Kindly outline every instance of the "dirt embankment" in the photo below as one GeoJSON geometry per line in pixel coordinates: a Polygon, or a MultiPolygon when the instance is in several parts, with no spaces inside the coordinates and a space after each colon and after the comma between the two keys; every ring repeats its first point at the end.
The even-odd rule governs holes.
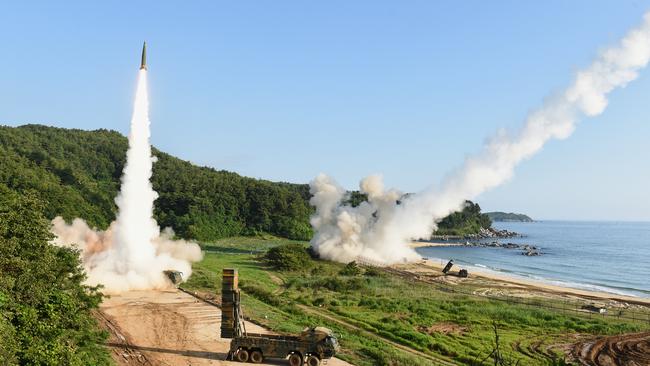
{"type": "MultiPolygon", "coordinates": [[[[221,310],[180,291],[169,291],[134,291],[110,297],[102,303],[98,317],[103,326],[110,332],[109,346],[117,365],[242,365],[241,363],[224,361],[229,348],[230,340],[220,338],[221,310]]],[[[246,321],[246,330],[258,333],[267,333],[269,331],[246,321]]],[[[285,360],[266,360],[262,365],[287,365],[285,360]]],[[[337,359],[330,359],[327,366],[341,366],[350,364],[337,359]]]]}
{"type": "Polygon", "coordinates": [[[576,344],[573,350],[573,355],[580,364],[591,366],[645,366],[650,365],[650,332],[630,334],[615,336],[604,337],[582,342],[576,344]]]}

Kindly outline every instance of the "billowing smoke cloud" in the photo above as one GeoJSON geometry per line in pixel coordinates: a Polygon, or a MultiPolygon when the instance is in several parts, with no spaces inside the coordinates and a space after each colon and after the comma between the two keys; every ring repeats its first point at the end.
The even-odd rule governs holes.
{"type": "Polygon", "coordinates": [[[324,258],[345,262],[361,259],[367,259],[386,264],[418,258],[417,254],[409,248],[408,243],[413,239],[428,238],[435,229],[435,222],[455,211],[461,210],[466,199],[473,199],[482,193],[503,183],[512,177],[517,164],[535,154],[551,139],[565,139],[571,135],[579,119],[584,116],[595,116],[601,114],[607,106],[607,95],[616,88],[625,86],[638,77],[638,72],[647,65],[650,59],[650,12],[645,14],[643,24],[629,32],[617,46],[607,49],[598,56],[588,68],[578,72],[572,84],[560,94],[549,98],[542,107],[530,113],[521,129],[517,131],[501,131],[487,141],[481,152],[467,158],[461,167],[447,176],[442,183],[416,194],[404,197],[397,203],[399,192],[392,190],[385,191],[379,177],[371,176],[361,181],[360,191],[369,195],[368,202],[354,208],[345,204],[345,190],[329,177],[321,174],[311,182],[312,204],[317,208],[311,222],[316,232],[311,244],[324,258]]]}
{"type": "Polygon", "coordinates": [[[126,165],[123,172],[121,190],[116,199],[118,210],[117,218],[106,231],[97,231],[91,228],[81,219],[75,219],[69,226],[59,216],[52,221],[52,231],[56,235],[55,244],[66,246],[76,245],[80,250],[90,285],[103,284],[107,293],[114,293],[131,290],[163,288],[169,287],[170,283],[163,274],[164,270],[182,271],[185,279],[191,274],[191,262],[200,260],[202,256],[199,246],[195,243],[173,240],[173,233],[169,228],[162,233],[153,216],[153,205],[157,195],[150,182],[154,158],[151,154],[150,137],[150,128],[146,69],[140,69],[133,116],[131,121],[126,165]]]}

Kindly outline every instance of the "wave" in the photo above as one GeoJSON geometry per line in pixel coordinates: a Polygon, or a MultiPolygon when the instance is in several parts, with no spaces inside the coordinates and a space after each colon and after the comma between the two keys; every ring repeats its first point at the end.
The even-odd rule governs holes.
{"type": "MultiPolygon", "coordinates": [[[[574,289],[608,293],[616,295],[635,297],[650,298],[650,291],[633,287],[609,285],[600,283],[592,283],[575,281],[563,280],[545,277],[536,273],[532,273],[486,265],[485,264],[468,262],[461,259],[454,258],[455,263],[467,268],[470,272],[474,271],[478,273],[493,274],[524,280],[530,280],[544,284],[574,289]]],[[[448,261],[448,259],[426,256],[431,260],[444,262],[448,261]]],[[[532,270],[545,271],[545,269],[538,267],[530,267],[532,270]]],[[[476,248],[469,248],[470,250],[476,248]]],[[[555,273],[561,273],[553,271],[555,273]]]]}

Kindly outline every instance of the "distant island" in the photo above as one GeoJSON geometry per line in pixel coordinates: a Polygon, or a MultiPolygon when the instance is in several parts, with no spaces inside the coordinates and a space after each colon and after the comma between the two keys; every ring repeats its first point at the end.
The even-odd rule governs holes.
{"type": "Polygon", "coordinates": [[[493,221],[498,222],[533,222],[534,220],[528,216],[524,214],[513,213],[497,212],[489,212],[485,214],[493,221]]]}

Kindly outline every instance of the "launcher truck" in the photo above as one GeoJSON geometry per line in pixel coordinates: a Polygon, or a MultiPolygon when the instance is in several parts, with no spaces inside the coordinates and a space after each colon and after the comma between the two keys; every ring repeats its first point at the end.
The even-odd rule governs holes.
{"type": "Polygon", "coordinates": [[[240,293],[238,286],[238,273],[236,269],[224,269],[222,287],[222,311],[221,338],[232,338],[227,359],[242,362],[260,363],[266,358],[283,358],[288,360],[290,366],[301,366],[305,364],[309,366],[318,366],[335,355],[339,348],[337,340],[331,330],[321,327],[307,328],[298,335],[278,335],[251,333],[246,331],[241,308],[240,293]]]}

